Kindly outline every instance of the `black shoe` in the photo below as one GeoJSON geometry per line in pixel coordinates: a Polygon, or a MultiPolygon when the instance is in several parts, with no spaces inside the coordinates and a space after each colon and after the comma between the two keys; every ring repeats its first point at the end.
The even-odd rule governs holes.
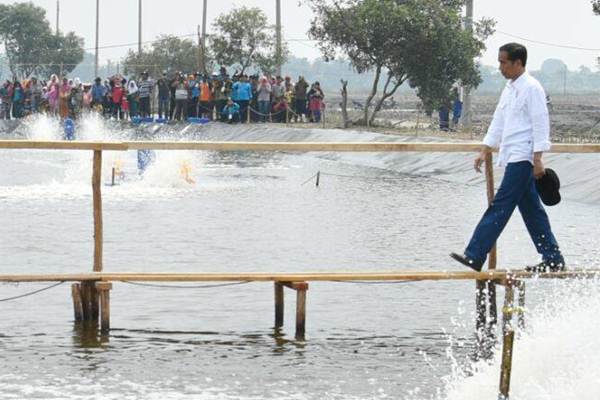
{"type": "Polygon", "coordinates": [[[483,264],[483,261],[477,261],[470,258],[465,255],[460,255],[456,253],[452,253],[451,252],[450,257],[464,265],[476,271],[477,272],[481,272],[483,264]]]}
{"type": "Polygon", "coordinates": [[[525,270],[528,272],[537,273],[560,272],[565,271],[566,267],[564,262],[555,263],[553,262],[542,261],[539,264],[531,266],[526,266],[525,270]]]}

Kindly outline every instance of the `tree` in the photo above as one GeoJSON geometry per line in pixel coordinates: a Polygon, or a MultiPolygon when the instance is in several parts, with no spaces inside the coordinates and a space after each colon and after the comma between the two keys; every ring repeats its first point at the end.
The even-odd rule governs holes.
{"type": "Polygon", "coordinates": [[[405,81],[415,88],[428,112],[449,100],[452,85],[458,81],[475,88],[479,82],[479,72],[474,60],[484,48],[483,40],[492,30],[492,21],[486,20],[478,22],[475,37],[463,29],[462,8],[464,0],[308,0],[316,15],[311,24],[309,35],[318,41],[321,50],[326,59],[334,59],[339,52],[345,54],[356,71],[362,73],[369,71],[375,72],[371,91],[366,100],[362,119],[356,123],[371,124],[386,99],[392,96],[405,81]],[[384,81],[383,92],[371,111],[372,102],[378,92],[380,80],[384,81]]]}
{"type": "Polygon", "coordinates": [[[209,38],[216,62],[222,65],[231,66],[241,69],[241,74],[251,67],[255,67],[266,73],[272,73],[277,65],[286,62],[288,51],[284,42],[282,46],[281,59],[277,58],[276,46],[275,29],[272,25],[268,25],[267,17],[261,9],[243,7],[234,9],[229,13],[220,15],[212,25],[216,33],[209,38]]]}
{"type": "Polygon", "coordinates": [[[600,15],[600,0],[591,0],[592,6],[592,7],[594,14],[599,15],[600,15]]]}
{"type": "Polygon", "coordinates": [[[53,73],[67,73],[74,69],[83,59],[83,39],[70,32],[65,35],[56,35],[52,33],[49,22],[45,19],[45,10],[30,3],[18,3],[11,5],[0,5],[0,39],[3,43],[11,72],[15,77],[26,77],[36,73],[47,76],[53,73]]]}
{"type": "MultiPolygon", "coordinates": [[[[148,71],[152,75],[157,76],[163,71],[182,71],[186,73],[199,70],[199,46],[189,39],[182,39],[175,36],[166,35],[162,35],[148,48],[144,48],[140,54],[136,51],[130,50],[123,61],[125,73],[130,73],[139,74],[144,71],[148,71]]],[[[210,54],[207,54],[207,68],[211,66],[210,54]]]]}

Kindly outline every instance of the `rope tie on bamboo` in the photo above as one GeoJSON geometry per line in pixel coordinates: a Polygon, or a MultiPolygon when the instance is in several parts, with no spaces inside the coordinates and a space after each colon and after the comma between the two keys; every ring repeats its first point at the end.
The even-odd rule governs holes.
{"type": "Polygon", "coordinates": [[[20,295],[7,298],[0,299],[0,302],[4,302],[8,301],[15,300],[34,295],[39,293],[53,288],[63,284],[66,281],[61,281],[59,282],[51,285],[47,287],[30,292],[20,295]]]}
{"type": "Polygon", "coordinates": [[[205,289],[225,287],[232,286],[244,285],[245,284],[252,283],[252,281],[244,281],[228,283],[218,284],[204,285],[194,286],[172,285],[166,285],[145,283],[128,281],[120,281],[123,283],[130,284],[128,285],[147,287],[167,289],[205,289]]]}
{"type": "Polygon", "coordinates": [[[526,308],[522,307],[503,307],[502,312],[505,314],[523,314],[526,312],[526,308]]]}

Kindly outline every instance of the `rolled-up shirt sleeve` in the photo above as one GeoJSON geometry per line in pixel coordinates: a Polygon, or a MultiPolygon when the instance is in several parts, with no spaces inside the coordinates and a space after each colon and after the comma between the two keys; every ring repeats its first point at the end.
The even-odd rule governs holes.
{"type": "Polygon", "coordinates": [[[533,141],[533,152],[544,152],[550,150],[551,146],[550,137],[550,124],[546,96],[543,88],[541,86],[532,88],[528,97],[529,104],[528,105],[529,116],[531,120],[533,141]]]}
{"type": "Polygon", "coordinates": [[[504,121],[505,93],[503,93],[494,113],[492,121],[489,127],[486,135],[483,140],[483,143],[487,146],[491,148],[495,148],[499,147],[502,137],[504,126],[504,121]]]}

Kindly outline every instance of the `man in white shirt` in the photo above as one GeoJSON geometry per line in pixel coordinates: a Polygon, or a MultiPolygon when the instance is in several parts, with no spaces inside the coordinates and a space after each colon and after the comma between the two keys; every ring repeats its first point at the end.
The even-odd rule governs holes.
{"type": "Polygon", "coordinates": [[[476,171],[480,173],[487,154],[499,146],[498,165],[505,167],[504,177],[493,201],[481,219],[463,255],[451,253],[452,258],[479,272],[486,258],[517,206],[522,216],[531,238],[543,262],[525,269],[534,272],[553,272],[565,270],[565,262],[551,229],[548,217],[541,203],[534,181],[546,174],[541,155],[551,147],[549,136],[550,128],[545,92],[540,83],[526,72],[527,52],[525,46],[515,43],[510,43],[500,47],[499,56],[500,71],[509,81],[503,91],[487,134],[484,139],[484,147],[473,163],[476,171]]]}

